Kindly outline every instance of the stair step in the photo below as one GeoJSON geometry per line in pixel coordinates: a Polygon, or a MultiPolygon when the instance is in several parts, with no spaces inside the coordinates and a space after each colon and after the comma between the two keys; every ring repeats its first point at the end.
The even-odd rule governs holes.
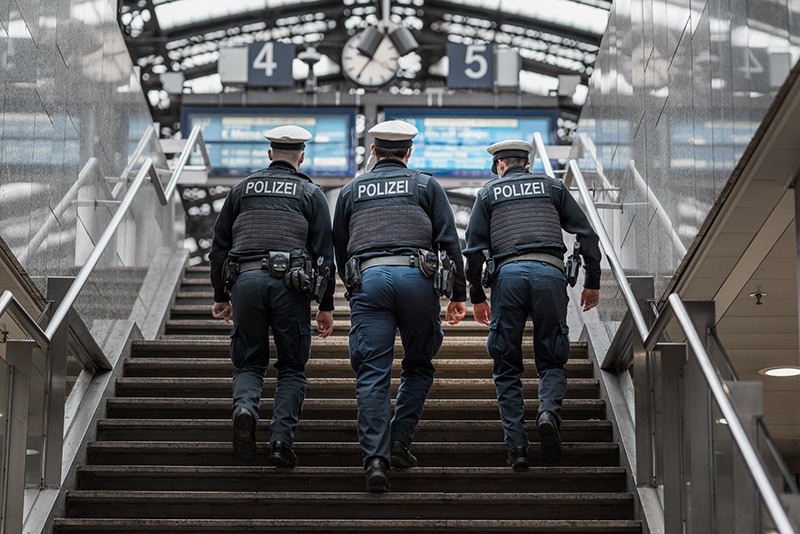
{"type": "Polygon", "coordinates": [[[633,520],[558,520],[542,519],[538,520],[426,519],[395,519],[391,520],[363,519],[338,520],[334,519],[166,519],[113,519],[93,518],[89,519],[55,519],[55,530],[57,534],[105,533],[112,532],[116,534],[170,534],[175,532],[214,533],[300,534],[305,533],[366,533],[373,534],[377,532],[429,534],[433,532],[455,532],[467,534],[503,534],[526,533],[566,534],[583,533],[641,533],[641,522],[633,520]]]}
{"type": "MultiPolygon", "coordinates": [[[[220,354],[215,357],[192,357],[187,353],[185,358],[163,357],[139,357],[138,352],[136,356],[125,362],[125,375],[131,377],[230,377],[235,370],[229,358],[220,354]]],[[[447,376],[451,378],[486,378],[492,376],[492,361],[488,358],[478,360],[466,359],[434,359],[438,376],[447,376]]],[[[317,358],[313,356],[306,365],[307,376],[323,376],[331,378],[353,378],[355,374],[350,365],[349,359],[317,358]]],[[[589,379],[593,377],[593,364],[587,360],[576,359],[568,361],[565,367],[569,377],[589,379]]],[[[531,362],[525,368],[524,378],[532,378],[536,376],[536,366],[531,362]]],[[[395,358],[393,365],[393,377],[399,377],[402,366],[401,359],[395,358]]],[[[274,374],[275,370],[270,368],[267,373],[274,374]]]]}
{"type": "MultiPolygon", "coordinates": [[[[226,336],[207,336],[203,339],[196,336],[165,336],[158,340],[138,340],[132,342],[132,357],[162,357],[166,354],[173,358],[185,356],[193,358],[210,357],[229,357],[230,337],[226,336]]],[[[446,336],[445,341],[434,359],[434,363],[442,359],[478,358],[491,364],[491,358],[487,355],[485,346],[486,340],[475,336],[446,336]]],[[[323,339],[312,335],[311,344],[312,360],[325,357],[342,358],[349,358],[348,336],[340,335],[323,339]]],[[[570,344],[570,360],[584,360],[589,366],[587,343],[576,343],[570,344]]],[[[523,353],[532,357],[533,351],[533,339],[525,337],[522,345],[523,353]]],[[[399,337],[393,347],[398,360],[404,352],[399,337]]],[[[276,353],[274,343],[270,342],[271,355],[276,353]]]]}
{"type": "MultiPolygon", "coordinates": [[[[153,465],[216,466],[241,465],[233,454],[230,442],[159,442],[137,441],[98,441],[87,444],[87,455],[91,464],[110,465],[128,465],[132,464],[153,465]]],[[[412,450],[423,467],[505,467],[506,449],[502,441],[493,443],[475,442],[415,442],[412,450]]],[[[344,442],[296,442],[293,447],[300,460],[300,466],[352,467],[362,465],[361,451],[354,435],[352,440],[344,442]]],[[[619,449],[617,443],[577,442],[563,444],[563,455],[558,467],[590,466],[605,466],[610,467],[619,465],[619,449]]],[[[530,449],[531,460],[533,467],[546,466],[540,459],[541,450],[538,443],[532,441],[530,449]]],[[[257,465],[267,465],[268,447],[267,442],[258,442],[257,465]]]]}
{"type": "MultiPolygon", "coordinates": [[[[195,319],[206,320],[211,317],[211,305],[214,299],[210,296],[208,300],[191,297],[191,300],[203,300],[195,304],[178,304],[172,307],[170,315],[172,319],[195,319]]],[[[345,321],[349,319],[349,307],[345,305],[335,307],[333,314],[338,329],[339,321],[345,321]]],[[[472,321],[473,317],[471,309],[468,308],[464,321],[472,321]]],[[[446,305],[442,307],[441,318],[444,320],[446,309],[446,305]]],[[[312,305],[311,318],[313,319],[316,313],[316,308],[312,305]]]]}
{"type": "MultiPolygon", "coordinates": [[[[230,417],[232,403],[232,399],[212,398],[117,397],[107,399],[107,417],[143,418],[207,418],[216,419],[230,417]]],[[[424,405],[426,419],[475,419],[494,420],[498,418],[498,405],[495,399],[428,399],[424,405]]],[[[357,416],[357,401],[353,399],[306,399],[303,408],[303,417],[313,419],[335,419],[350,418],[355,420],[357,416]]],[[[562,407],[562,418],[567,419],[603,419],[605,415],[605,401],[597,399],[564,399],[562,407]]],[[[535,420],[540,401],[536,399],[525,399],[526,419],[530,421],[535,420]]],[[[272,412],[273,398],[262,398],[260,408],[263,414],[272,412]]]]}
{"type": "MultiPolygon", "coordinates": [[[[121,419],[100,419],[97,426],[98,439],[113,441],[132,440],[163,441],[211,441],[228,442],[231,438],[231,423],[229,419],[121,419]]],[[[503,440],[502,426],[499,420],[423,420],[418,425],[414,434],[415,443],[430,441],[467,442],[481,441],[496,443],[503,440]]],[[[346,441],[356,439],[356,420],[323,420],[304,418],[299,421],[296,437],[297,442],[330,441],[346,441]]],[[[561,437],[564,442],[611,442],[612,430],[610,420],[564,420],[560,430],[561,437]]],[[[269,419],[260,419],[256,431],[256,440],[264,442],[268,441],[269,419]]],[[[539,441],[536,425],[529,425],[529,440],[539,441]]]]}
{"type": "MultiPolygon", "coordinates": [[[[183,397],[227,397],[231,395],[232,387],[232,378],[140,377],[126,377],[116,379],[116,395],[120,397],[132,397],[151,396],[166,397],[170,396],[183,397]]],[[[435,378],[428,398],[496,398],[495,384],[491,378],[477,379],[463,379],[435,378]]],[[[353,398],[355,387],[355,377],[347,378],[318,378],[312,377],[308,378],[307,398],[353,398]]],[[[597,398],[599,393],[599,382],[595,379],[576,379],[568,379],[566,398],[597,398]]],[[[534,398],[538,395],[539,379],[530,378],[522,380],[526,396],[534,398]]],[[[268,377],[264,380],[263,397],[272,397],[276,386],[276,377],[268,377]]],[[[392,393],[396,394],[400,379],[392,379],[392,393]]]]}
{"type": "Polygon", "coordinates": [[[365,496],[365,492],[257,492],[193,491],[181,492],[91,491],[78,490],[67,492],[66,513],[72,517],[148,517],[175,518],[186,517],[223,519],[227,518],[338,519],[360,518],[399,519],[407,518],[410,506],[418,519],[608,519],[631,518],[633,506],[632,497],[629,493],[478,493],[421,492],[407,493],[396,492],[365,496]]]}
{"type": "MultiPolygon", "coordinates": [[[[298,467],[294,469],[254,466],[147,466],[123,465],[119,466],[86,466],[78,469],[78,487],[96,490],[116,490],[122,487],[129,491],[232,491],[255,492],[268,487],[280,488],[283,492],[295,491],[358,492],[364,490],[364,470],[359,467],[298,467]]],[[[622,467],[538,467],[518,474],[506,467],[420,467],[413,469],[393,469],[390,473],[392,492],[456,492],[531,493],[546,492],[556,486],[560,492],[624,492],[626,488],[626,473],[622,467]]]]}
{"type": "MultiPolygon", "coordinates": [[[[165,334],[169,336],[178,335],[189,335],[194,337],[220,335],[230,335],[232,324],[216,319],[192,319],[172,319],[167,321],[165,327],[165,334]]],[[[481,336],[484,340],[488,333],[488,327],[477,323],[471,320],[467,320],[453,326],[443,321],[442,328],[446,336],[481,336]]],[[[335,331],[340,329],[344,332],[349,332],[351,325],[351,321],[339,319],[334,322],[335,331]]],[[[527,334],[532,334],[533,326],[529,322],[526,328],[527,334]]],[[[311,322],[313,331],[316,332],[315,323],[311,322]]]]}

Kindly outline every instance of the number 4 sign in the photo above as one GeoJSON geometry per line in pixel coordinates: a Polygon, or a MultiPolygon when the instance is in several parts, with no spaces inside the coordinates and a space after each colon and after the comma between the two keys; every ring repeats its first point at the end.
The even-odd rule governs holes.
{"type": "Polygon", "coordinates": [[[448,87],[455,88],[492,88],[494,81],[494,56],[493,47],[489,44],[475,44],[467,45],[455,43],[447,43],[447,53],[449,65],[449,70],[447,82],[448,87]]]}
{"type": "Polygon", "coordinates": [[[292,73],[292,64],[295,53],[295,48],[293,44],[276,42],[259,42],[250,44],[248,48],[248,86],[268,86],[272,87],[279,86],[288,87],[294,84],[292,73]]]}

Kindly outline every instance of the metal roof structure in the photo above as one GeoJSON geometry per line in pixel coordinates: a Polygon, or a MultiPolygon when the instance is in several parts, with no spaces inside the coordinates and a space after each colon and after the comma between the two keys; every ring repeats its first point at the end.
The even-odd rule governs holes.
{"type": "MultiPolygon", "coordinates": [[[[520,92],[545,95],[555,93],[559,75],[579,75],[584,95],[607,21],[612,0],[389,0],[161,0],[120,0],[118,16],[133,61],[140,69],[142,86],[149,99],[154,120],[164,126],[166,134],[177,130],[182,93],[218,93],[244,89],[221,85],[217,74],[220,49],[264,41],[281,41],[295,44],[298,51],[314,47],[322,57],[313,68],[320,91],[354,91],[354,86],[343,74],[339,65],[341,50],[349,37],[384,18],[383,10],[388,6],[391,23],[407,27],[419,44],[418,49],[402,59],[400,73],[385,90],[423,91],[433,87],[446,87],[446,48],[448,43],[480,44],[484,43],[517,48],[521,59],[520,92]],[[165,90],[164,73],[181,73],[182,92],[165,90]]],[[[292,67],[297,90],[304,86],[309,67],[297,58],[292,67]]],[[[575,118],[580,107],[577,103],[571,111],[575,118]]]]}

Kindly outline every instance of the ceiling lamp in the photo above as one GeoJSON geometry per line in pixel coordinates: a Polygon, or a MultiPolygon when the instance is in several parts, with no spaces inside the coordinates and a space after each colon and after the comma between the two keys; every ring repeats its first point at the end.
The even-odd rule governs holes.
{"type": "Polygon", "coordinates": [[[794,366],[780,366],[776,367],[771,367],[759,370],[759,374],[760,374],[772,377],[791,377],[800,376],[800,367],[794,366]]]}

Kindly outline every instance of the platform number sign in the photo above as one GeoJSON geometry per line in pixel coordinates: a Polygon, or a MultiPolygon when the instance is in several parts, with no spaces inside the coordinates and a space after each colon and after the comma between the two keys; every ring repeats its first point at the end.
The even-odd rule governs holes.
{"type": "Polygon", "coordinates": [[[457,88],[492,88],[494,81],[494,54],[492,44],[469,44],[447,43],[447,53],[449,65],[449,70],[447,82],[448,87],[457,88]]]}
{"type": "Polygon", "coordinates": [[[248,85],[252,86],[287,87],[294,85],[292,73],[292,64],[295,53],[295,48],[294,44],[275,42],[250,43],[248,50],[248,85]]]}

